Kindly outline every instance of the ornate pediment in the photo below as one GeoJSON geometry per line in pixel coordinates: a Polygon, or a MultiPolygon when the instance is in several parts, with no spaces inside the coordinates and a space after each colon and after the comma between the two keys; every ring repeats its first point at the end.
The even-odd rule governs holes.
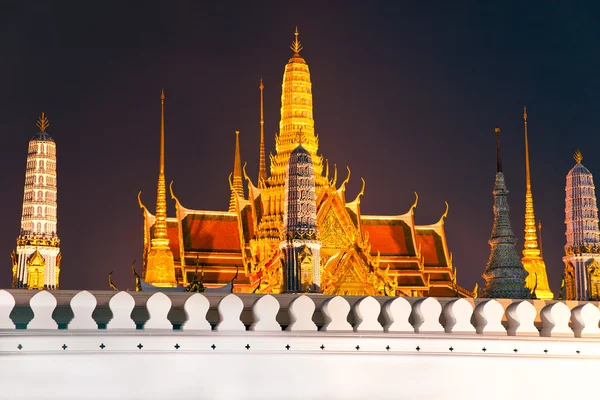
{"type": "Polygon", "coordinates": [[[339,250],[347,247],[351,245],[352,241],[342,224],[334,208],[333,207],[329,207],[323,218],[319,222],[320,237],[321,239],[323,249],[332,249],[339,250]]]}

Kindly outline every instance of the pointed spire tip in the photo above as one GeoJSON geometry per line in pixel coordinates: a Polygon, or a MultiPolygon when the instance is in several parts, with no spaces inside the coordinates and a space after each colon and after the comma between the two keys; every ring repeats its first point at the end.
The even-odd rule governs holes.
{"type": "Polygon", "coordinates": [[[583,159],[583,156],[579,149],[577,149],[575,154],[574,157],[574,158],[578,165],[579,164],[580,164],[583,159]]]}
{"type": "Polygon", "coordinates": [[[296,25],[295,36],[295,40],[296,41],[292,42],[291,50],[294,51],[294,55],[298,57],[299,53],[303,48],[299,40],[299,35],[298,28],[296,25]]]}

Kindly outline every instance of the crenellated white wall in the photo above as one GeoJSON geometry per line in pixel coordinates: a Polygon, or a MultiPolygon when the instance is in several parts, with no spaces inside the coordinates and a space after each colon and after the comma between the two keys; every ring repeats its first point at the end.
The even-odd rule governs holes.
{"type": "Polygon", "coordinates": [[[283,295],[275,296],[106,292],[64,292],[0,290],[0,398],[5,399],[333,399],[554,399],[587,397],[596,391],[596,373],[600,360],[600,312],[597,303],[446,299],[364,298],[283,295]]]}

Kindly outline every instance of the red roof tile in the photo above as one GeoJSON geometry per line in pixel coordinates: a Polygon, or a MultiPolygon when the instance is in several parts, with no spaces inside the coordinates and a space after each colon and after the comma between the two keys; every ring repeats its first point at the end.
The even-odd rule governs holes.
{"type": "Polygon", "coordinates": [[[439,233],[431,229],[420,229],[416,228],[416,238],[417,242],[421,247],[421,251],[424,258],[424,264],[427,266],[448,266],[447,261],[445,256],[442,238],[439,233]]]}
{"type": "Polygon", "coordinates": [[[220,214],[210,214],[188,214],[182,221],[182,230],[184,246],[185,251],[241,251],[238,226],[237,216],[220,214]]]}
{"type": "Polygon", "coordinates": [[[369,232],[369,240],[371,244],[371,248],[372,252],[380,251],[381,255],[394,255],[411,256],[415,255],[415,248],[412,242],[411,227],[405,221],[397,219],[375,219],[361,218],[363,230],[369,232]]]}

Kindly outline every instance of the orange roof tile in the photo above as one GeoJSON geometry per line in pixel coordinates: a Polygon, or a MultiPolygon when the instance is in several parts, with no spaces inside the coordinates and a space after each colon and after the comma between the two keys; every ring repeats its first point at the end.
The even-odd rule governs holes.
{"type": "Polygon", "coordinates": [[[399,219],[377,219],[361,218],[363,230],[369,232],[369,240],[371,244],[372,252],[380,251],[381,255],[390,255],[415,256],[415,247],[412,241],[411,227],[403,220],[399,219]]]}
{"type": "Polygon", "coordinates": [[[181,221],[184,246],[185,251],[241,251],[240,244],[237,216],[231,215],[211,213],[190,213],[181,221]]]}
{"type": "Polygon", "coordinates": [[[444,250],[443,240],[440,234],[432,229],[422,229],[416,228],[416,238],[417,242],[421,247],[421,251],[424,258],[424,264],[427,266],[448,266],[444,250]]]}

